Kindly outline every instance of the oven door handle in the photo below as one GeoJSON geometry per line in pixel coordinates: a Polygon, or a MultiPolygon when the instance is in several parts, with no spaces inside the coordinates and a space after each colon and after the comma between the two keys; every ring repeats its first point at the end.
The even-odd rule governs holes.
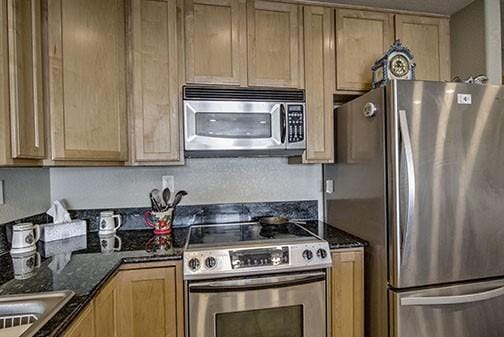
{"type": "Polygon", "coordinates": [[[285,143],[286,134],[287,124],[286,126],[287,121],[286,119],[285,104],[281,104],[280,107],[280,124],[281,132],[281,142],[282,144],[285,143]]]}
{"type": "Polygon", "coordinates": [[[292,275],[273,277],[246,279],[230,280],[210,282],[196,283],[189,285],[189,293],[214,293],[227,292],[248,291],[269,289],[290,287],[308,284],[318,282],[325,282],[326,278],[326,274],[322,272],[299,275],[292,275]]]}

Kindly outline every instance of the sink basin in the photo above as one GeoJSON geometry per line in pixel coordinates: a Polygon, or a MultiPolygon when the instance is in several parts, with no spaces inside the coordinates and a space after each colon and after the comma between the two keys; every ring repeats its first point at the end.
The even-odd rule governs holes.
{"type": "Polygon", "coordinates": [[[56,292],[51,292],[16,295],[0,296],[0,337],[28,337],[32,336],[69,301],[74,294],[72,291],[60,291],[56,292]]]}

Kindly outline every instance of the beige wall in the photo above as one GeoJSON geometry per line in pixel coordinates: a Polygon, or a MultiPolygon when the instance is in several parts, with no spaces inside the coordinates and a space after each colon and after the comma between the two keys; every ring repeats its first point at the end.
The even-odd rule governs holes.
{"type": "Polygon", "coordinates": [[[189,194],[181,204],[200,204],[246,202],[261,202],[291,200],[319,200],[319,214],[322,214],[322,165],[289,165],[286,158],[224,158],[220,159],[188,159],[184,167],[108,168],[54,168],[50,170],[51,184],[51,200],[64,199],[70,208],[77,209],[97,208],[144,207],[149,205],[148,192],[154,188],[162,188],[161,176],[166,175],[174,176],[176,190],[185,189],[189,194]]]}
{"type": "Polygon", "coordinates": [[[2,168],[0,171],[0,180],[3,180],[4,186],[4,194],[5,204],[0,206],[0,224],[8,222],[25,217],[45,212],[48,208],[50,204],[50,196],[49,169],[33,168],[2,168]]]}
{"type": "Polygon", "coordinates": [[[497,84],[501,83],[502,70],[501,59],[501,33],[500,10],[500,0],[477,0],[455,14],[450,18],[451,48],[451,71],[452,77],[458,76],[463,79],[475,75],[484,74],[488,76],[490,83],[497,84]]]}

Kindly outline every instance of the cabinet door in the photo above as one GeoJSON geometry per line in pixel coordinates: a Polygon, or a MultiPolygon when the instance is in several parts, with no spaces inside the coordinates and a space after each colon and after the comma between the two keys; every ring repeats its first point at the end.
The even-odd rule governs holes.
{"type": "Polygon", "coordinates": [[[123,161],[127,160],[127,129],[125,66],[126,61],[125,40],[125,8],[126,0],[48,0],[49,102],[51,124],[52,152],[52,160],[123,161]]]}
{"type": "Polygon", "coordinates": [[[185,0],[185,37],[186,59],[186,81],[190,83],[200,83],[242,85],[246,85],[246,23],[245,0],[185,0]]]}
{"type": "Polygon", "coordinates": [[[95,337],[95,324],[93,304],[87,306],[87,308],[79,315],[74,323],[70,327],[64,335],[64,337],[95,337]]]}
{"type": "Polygon", "coordinates": [[[302,21],[299,16],[301,11],[299,5],[276,2],[271,2],[256,0],[247,1],[248,48],[248,83],[252,86],[301,87],[303,82],[302,59],[302,21]]]}
{"type": "Polygon", "coordinates": [[[336,337],[364,337],[364,279],[363,250],[355,250],[353,251],[333,251],[332,256],[333,264],[331,270],[331,336],[336,337]]]}
{"type": "Polygon", "coordinates": [[[412,51],[416,65],[416,80],[422,80],[444,81],[450,80],[450,58],[449,25],[449,20],[441,18],[433,18],[405,15],[396,15],[395,19],[396,29],[396,38],[402,40],[400,41],[412,51]]]}
{"type": "Polygon", "coordinates": [[[119,291],[117,282],[117,278],[112,278],[99,293],[94,300],[94,305],[95,325],[96,337],[120,337],[118,330],[118,323],[119,291]]]}
{"type": "Polygon", "coordinates": [[[45,157],[44,111],[42,85],[42,27],[41,0],[8,0],[8,19],[9,69],[10,108],[11,124],[11,130],[12,158],[41,159],[45,157]]]}
{"type": "Polygon", "coordinates": [[[137,163],[148,162],[173,162],[180,161],[181,157],[179,121],[178,80],[178,70],[177,9],[175,0],[164,1],[140,0],[132,0],[132,21],[133,77],[133,114],[130,127],[133,131],[132,142],[132,161],[137,163]]]}
{"type": "Polygon", "coordinates": [[[180,267],[171,267],[121,271],[118,278],[120,293],[119,315],[120,319],[119,330],[119,336],[124,337],[183,337],[183,302],[182,275],[180,267]]]}
{"type": "Polygon", "coordinates": [[[393,24],[392,15],[385,13],[380,13],[356,10],[338,9],[336,12],[336,37],[337,41],[336,52],[337,63],[336,68],[336,74],[337,80],[336,89],[343,91],[357,91],[370,90],[372,78],[371,68],[376,60],[380,58],[393,42],[393,24]]]}
{"type": "Polygon", "coordinates": [[[334,161],[334,155],[333,105],[335,60],[334,47],[334,9],[305,6],[304,11],[305,64],[305,78],[307,125],[307,148],[304,155],[303,161],[307,163],[329,163],[334,161]]]}

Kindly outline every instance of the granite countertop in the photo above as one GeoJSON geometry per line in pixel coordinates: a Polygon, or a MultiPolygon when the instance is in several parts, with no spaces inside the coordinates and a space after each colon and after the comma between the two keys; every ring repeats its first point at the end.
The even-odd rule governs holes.
{"type": "MultiPolygon", "coordinates": [[[[12,257],[8,254],[0,255],[0,295],[18,294],[40,292],[67,290],[73,290],[75,294],[72,298],[35,336],[59,336],[106,282],[112,276],[116,273],[120,265],[124,263],[135,263],[176,260],[181,260],[188,232],[188,227],[173,228],[172,235],[164,237],[165,242],[159,243],[159,237],[155,237],[151,230],[128,230],[118,231],[117,235],[121,241],[121,249],[117,251],[108,250],[102,253],[101,240],[96,232],[92,232],[82,237],[72,238],[53,243],[39,243],[38,250],[42,257],[40,265],[29,278],[22,280],[15,279],[14,275],[12,257]]],[[[323,222],[317,221],[304,221],[299,223],[315,234],[328,241],[331,249],[353,248],[367,246],[366,242],[323,222]]],[[[109,240],[110,245],[114,245],[114,240],[109,240]]]]}

